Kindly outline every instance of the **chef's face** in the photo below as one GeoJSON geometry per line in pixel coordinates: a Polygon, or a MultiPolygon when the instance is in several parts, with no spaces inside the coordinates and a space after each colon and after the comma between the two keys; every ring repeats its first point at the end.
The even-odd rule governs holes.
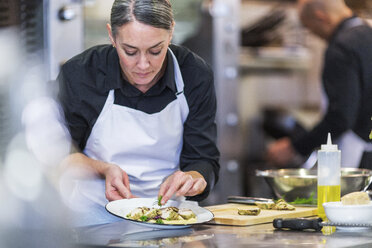
{"type": "Polygon", "coordinates": [[[323,39],[327,39],[327,35],[323,28],[325,25],[322,21],[315,18],[311,19],[313,20],[302,18],[301,17],[301,21],[304,27],[308,29],[310,32],[319,37],[323,39]]]}
{"type": "Polygon", "coordinates": [[[167,53],[167,49],[170,43],[172,36],[172,32],[164,29],[158,28],[135,21],[126,24],[118,28],[117,31],[116,37],[112,36],[111,28],[109,24],[107,26],[111,42],[116,48],[119,58],[122,71],[129,82],[144,93],[157,82],[160,76],[162,67],[167,53]]]}

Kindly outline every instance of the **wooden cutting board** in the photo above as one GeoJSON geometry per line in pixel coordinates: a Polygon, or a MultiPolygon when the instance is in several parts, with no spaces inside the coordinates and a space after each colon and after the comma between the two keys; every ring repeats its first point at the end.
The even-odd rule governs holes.
{"type": "Polygon", "coordinates": [[[238,209],[253,209],[258,207],[253,205],[239,204],[230,203],[226,204],[204,207],[211,211],[214,215],[214,219],[208,223],[217,224],[232,225],[243,226],[266,223],[270,223],[276,218],[290,218],[307,217],[317,215],[317,208],[313,207],[296,207],[296,209],[291,211],[285,210],[280,211],[278,210],[261,210],[260,214],[256,216],[238,215],[238,209]]]}

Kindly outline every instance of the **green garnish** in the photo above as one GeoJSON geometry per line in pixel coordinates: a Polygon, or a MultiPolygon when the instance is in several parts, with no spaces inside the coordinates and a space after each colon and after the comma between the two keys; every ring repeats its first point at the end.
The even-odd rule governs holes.
{"type": "Polygon", "coordinates": [[[163,220],[159,218],[160,219],[156,219],[156,223],[159,224],[164,224],[163,220]]]}
{"type": "Polygon", "coordinates": [[[315,193],[316,192],[313,192],[311,193],[309,198],[302,198],[298,197],[293,201],[289,203],[291,204],[303,204],[316,205],[317,203],[317,199],[314,199],[315,193]]]}
{"type": "Polygon", "coordinates": [[[158,195],[158,206],[162,206],[161,202],[162,198],[161,194],[159,197],[158,195]]]}
{"type": "Polygon", "coordinates": [[[144,215],[145,216],[141,216],[140,219],[141,221],[146,222],[148,219],[148,217],[144,215]]]}

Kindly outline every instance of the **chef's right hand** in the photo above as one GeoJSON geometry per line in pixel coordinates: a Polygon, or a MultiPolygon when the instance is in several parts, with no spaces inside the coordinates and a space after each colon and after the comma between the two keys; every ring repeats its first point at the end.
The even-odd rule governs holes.
{"type": "Polygon", "coordinates": [[[269,163],[276,167],[281,168],[287,166],[294,160],[296,154],[291,142],[289,138],[285,137],[284,137],[269,145],[267,150],[266,153],[266,157],[269,163]]]}
{"type": "Polygon", "coordinates": [[[135,198],[136,196],[133,195],[130,190],[129,179],[127,173],[118,166],[113,164],[107,164],[106,168],[104,171],[105,180],[106,184],[106,188],[105,192],[106,198],[110,201],[116,200],[123,199],[135,198]]]}

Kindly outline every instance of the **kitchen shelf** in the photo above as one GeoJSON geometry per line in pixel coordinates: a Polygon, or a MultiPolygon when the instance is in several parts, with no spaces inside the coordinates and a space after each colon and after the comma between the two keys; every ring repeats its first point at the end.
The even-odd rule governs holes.
{"type": "Polygon", "coordinates": [[[247,70],[295,70],[304,71],[310,69],[311,59],[309,53],[306,48],[280,48],[282,47],[274,48],[251,48],[241,47],[241,50],[239,59],[240,65],[240,69],[244,71],[247,70]]]}

